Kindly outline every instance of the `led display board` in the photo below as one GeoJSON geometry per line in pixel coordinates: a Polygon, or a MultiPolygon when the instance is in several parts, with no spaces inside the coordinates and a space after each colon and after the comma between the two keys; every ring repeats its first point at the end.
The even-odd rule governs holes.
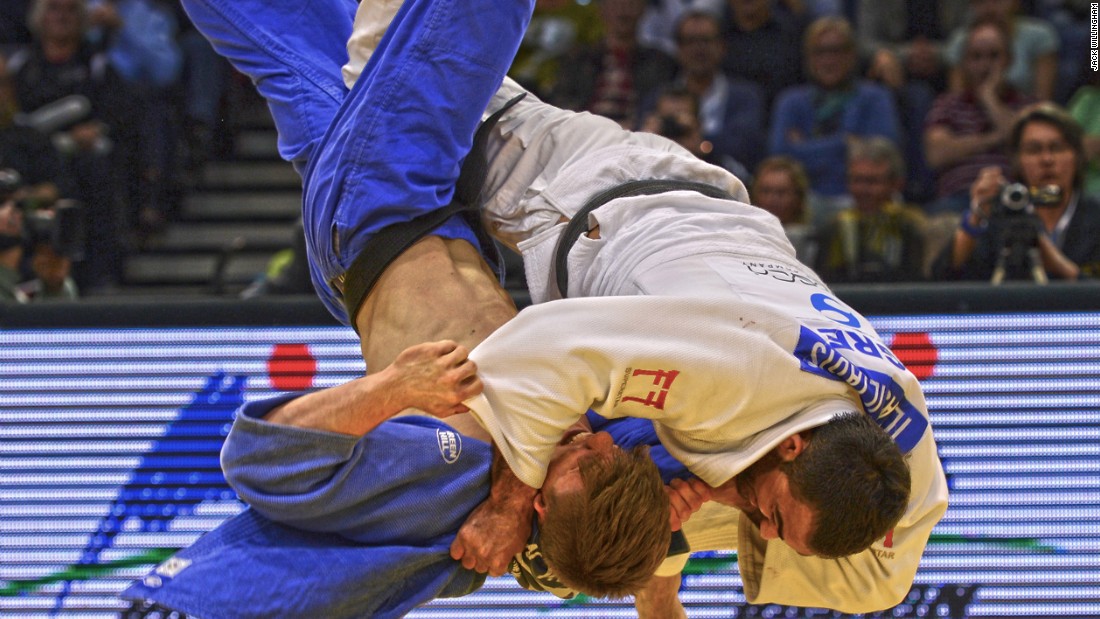
{"type": "MultiPolygon", "coordinates": [[[[128,605],[116,596],[129,582],[244,507],[222,478],[217,455],[236,408],[243,402],[279,393],[337,385],[364,372],[359,347],[352,331],[339,326],[132,327],[0,329],[0,615],[4,617],[114,617],[128,605]]],[[[922,381],[952,495],[947,514],[934,531],[908,599],[878,617],[1100,617],[1100,312],[870,316],[883,339],[922,381]]],[[[559,600],[548,594],[527,592],[506,577],[489,579],[483,589],[467,597],[433,602],[409,615],[417,618],[472,617],[634,617],[630,601],[559,600]]],[[[837,617],[832,611],[746,605],[734,553],[697,554],[689,564],[680,595],[690,617],[837,617]]]]}

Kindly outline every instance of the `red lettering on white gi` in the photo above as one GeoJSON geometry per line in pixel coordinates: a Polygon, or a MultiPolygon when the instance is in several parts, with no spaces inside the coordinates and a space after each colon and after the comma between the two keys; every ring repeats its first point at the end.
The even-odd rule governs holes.
{"type": "Polygon", "coordinates": [[[680,372],[676,370],[643,370],[639,369],[633,371],[632,376],[653,376],[652,385],[659,387],[658,391],[649,391],[645,398],[629,396],[623,396],[622,401],[631,401],[638,402],[646,406],[654,407],[659,410],[664,410],[665,401],[669,390],[673,382],[680,372]]]}

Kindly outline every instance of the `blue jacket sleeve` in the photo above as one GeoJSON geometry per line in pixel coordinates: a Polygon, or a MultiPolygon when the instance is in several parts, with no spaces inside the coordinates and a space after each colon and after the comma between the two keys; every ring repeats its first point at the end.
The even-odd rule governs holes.
{"type": "Polygon", "coordinates": [[[227,481],[254,510],[275,521],[311,531],[334,532],[365,543],[395,538],[424,539],[453,532],[488,494],[489,444],[461,436],[439,420],[423,417],[405,416],[386,422],[365,436],[359,437],[269,423],[261,417],[293,395],[273,399],[245,404],[238,413],[220,456],[227,481]],[[427,510],[443,496],[447,500],[427,510]]]}

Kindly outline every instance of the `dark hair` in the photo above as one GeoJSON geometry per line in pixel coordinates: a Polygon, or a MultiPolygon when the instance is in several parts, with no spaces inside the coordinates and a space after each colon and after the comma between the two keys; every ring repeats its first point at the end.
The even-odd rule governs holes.
{"type": "Polygon", "coordinates": [[[677,19],[675,25],[674,37],[677,44],[681,43],[682,36],[681,31],[683,24],[690,19],[705,19],[713,23],[716,28],[716,34],[719,39],[724,42],[726,37],[726,26],[723,20],[713,12],[699,8],[688,8],[677,19]]]}
{"type": "Polygon", "coordinates": [[[667,555],[671,536],[668,499],[658,469],[648,455],[648,446],[639,446],[628,452],[618,451],[611,459],[595,458],[582,461],[580,469],[586,491],[559,496],[543,490],[548,512],[540,524],[540,539],[544,558],[562,583],[576,590],[595,597],[621,597],[636,593],[648,582],[667,555]]]}
{"type": "Polygon", "coordinates": [[[1007,23],[1003,20],[995,17],[981,17],[973,20],[968,24],[963,42],[962,53],[964,58],[968,50],[971,42],[971,38],[978,29],[985,27],[990,27],[996,30],[1000,34],[1004,47],[1005,59],[1010,65],[1013,58],[1013,34],[1011,24],[1007,23]]]}
{"type": "Polygon", "coordinates": [[[1014,121],[1009,138],[1008,144],[1018,171],[1018,158],[1023,132],[1027,125],[1033,123],[1044,123],[1055,127],[1074,151],[1076,158],[1076,168],[1073,187],[1078,190],[1083,186],[1088,162],[1084,147],[1084,129],[1062,106],[1049,102],[1041,102],[1025,108],[1019,112],[1014,121]]]}
{"type": "Polygon", "coordinates": [[[815,554],[825,558],[839,558],[863,551],[897,524],[908,505],[911,482],[909,468],[901,451],[891,437],[866,414],[852,411],[837,416],[825,424],[814,429],[806,448],[797,458],[780,465],[788,477],[792,495],[809,505],[815,514],[816,524],[809,543],[815,554]]]}

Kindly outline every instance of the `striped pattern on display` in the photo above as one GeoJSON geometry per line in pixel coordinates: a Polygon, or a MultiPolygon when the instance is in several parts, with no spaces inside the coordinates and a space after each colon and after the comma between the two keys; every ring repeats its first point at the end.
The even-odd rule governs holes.
{"type": "MultiPolygon", "coordinates": [[[[282,392],[338,385],[364,372],[359,347],[351,331],[339,327],[233,328],[21,330],[0,332],[0,617],[113,617],[128,605],[115,596],[130,581],[243,508],[220,474],[217,455],[237,405],[282,392]]],[[[910,596],[903,605],[880,616],[993,617],[1100,617],[1100,313],[884,317],[870,318],[886,342],[922,382],[952,493],[950,510],[934,532],[910,596]]],[[[437,601],[409,615],[416,618],[472,617],[635,617],[630,601],[558,600],[548,594],[525,592],[507,577],[488,580],[483,590],[464,598],[437,601]]],[[[691,617],[763,617],[834,616],[829,612],[746,605],[733,553],[707,553],[692,558],[680,595],[691,617]]]]}

